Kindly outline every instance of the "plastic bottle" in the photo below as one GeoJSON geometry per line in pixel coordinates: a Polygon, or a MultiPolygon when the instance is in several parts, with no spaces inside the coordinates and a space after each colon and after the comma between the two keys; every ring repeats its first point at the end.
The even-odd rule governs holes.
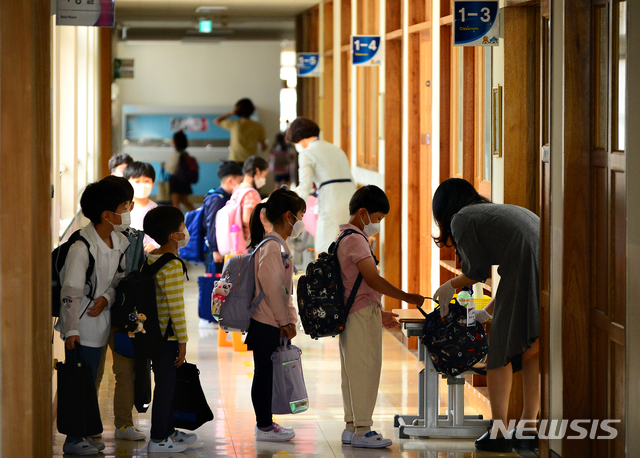
{"type": "Polygon", "coordinates": [[[467,318],[466,322],[468,327],[475,326],[476,322],[475,315],[475,309],[472,294],[471,295],[472,289],[466,286],[462,288],[462,292],[458,294],[458,301],[461,305],[465,307],[467,311],[467,318]]]}

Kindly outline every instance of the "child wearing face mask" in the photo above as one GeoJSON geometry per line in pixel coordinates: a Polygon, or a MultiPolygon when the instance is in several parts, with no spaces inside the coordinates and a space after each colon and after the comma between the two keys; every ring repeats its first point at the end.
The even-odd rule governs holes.
{"type": "Polygon", "coordinates": [[[271,240],[264,243],[254,255],[255,267],[255,285],[254,298],[264,291],[265,297],[259,304],[251,319],[246,341],[249,350],[253,350],[254,368],[251,396],[256,417],[255,436],[257,441],[287,441],[296,436],[292,428],[283,427],[273,422],[271,409],[272,397],[273,369],[271,355],[280,344],[280,338],[285,337],[289,340],[296,336],[297,311],[293,304],[292,294],[293,260],[286,241],[288,237],[298,237],[304,227],[302,220],[307,204],[295,193],[283,188],[273,192],[266,202],[258,204],[253,211],[251,218],[251,246],[255,247],[267,236],[275,236],[279,241],[271,240]],[[267,235],[260,217],[263,208],[266,216],[273,228],[267,235]]]}
{"type": "MultiPolygon", "coordinates": [[[[95,382],[103,350],[109,338],[111,319],[109,310],[115,299],[115,287],[123,276],[125,267],[124,254],[129,244],[127,238],[119,232],[127,225],[130,202],[125,189],[113,181],[104,180],[87,185],[79,202],[83,213],[91,223],[80,230],[80,235],[87,243],[79,240],[70,247],[64,266],[60,273],[62,284],[60,318],[56,326],[65,342],[65,357],[67,362],[77,361],[80,355],[74,350],[81,348],[83,361],[91,369],[95,382]],[[90,253],[95,262],[91,278],[86,277],[90,253]],[[92,289],[94,294],[90,296],[92,289]]],[[[104,443],[87,438],[67,436],[63,448],[64,453],[72,455],[96,454],[105,447],[104,443]]],[[[59,405],[58,409],[65,409],[64,405],[59,405]]]]}
{"type": "MultiPolygon", "coordinates": [[[[148,453],[181,453],[197,440],[196,434],[182,432],[174,429],[172,406],[176,382],[176,369],[184,363],[188,338],[183,295],[184,291],[183,280],[184,273],[182,263],[175,258],[163,266],[155,276],[158,318],[162,334],[166,335],[168,326],[171,326],[163,355],[152,360],[155,384],[152,406],[150,440],[148,446],[148,453]]],[[[186,246],[189,240],[189,235],[185,225],[183,213],[177,208],[172,206],[160,206],[148,212],[144,219],[144,231],[160,244],[159,248],[149,253],[146,263],[153,264],[165,253],[172,253],[178,257],[178,249],[186,246]]]]}
{"type": "Polygon", "coordinates": [[[390,446],[392,442],[371,429],[373,422],[372,418],[378,392],[382,361],[382,327],[389,329],[400,326],[393,313],[382,310],[381,301],[384,295],[420,306],[425,298],[417,294],[409,294],[397,288],[380,276],[368,239],[379,232],[382,219],[388,214],[390,206],[386,194],[378,186],[368,185],[357,190],[349,202],[350,219],[347,224],[340,225],[340,232],[350,229],[357,232],[348,235],[340,242],[337,253],[342,275],[346,302],[359,275],[362,274],[362,281],[358,289],[343,332],[339,336],[339,341],[345,428],[342,434],[342,443],[356,447],[381,448],[390,446]]]}
{"type": "MultiPolygon", "coordinates": [[[[136,161],[126,166],[123,173],[123,177],[129,181],[133,187],[134,191],[134,207],[131,212],[131,227],[142,232],[144,218],[147,213],[158,205],[149,198],[154,185],[156,175],[153,167],[150,163],[136,161]]],[[[147,234],[145,234],[144,241],[145,252],[147,253],[160,246],[147,234]]]]}
{"type": "Polygon", "coordinates": [[[250,231],[250,220],[253,210],[261,200],[258,190],[265,185],[268,172],[268,162],[259,156],[250,156],[244,164],[242,169],[243,173],[243,181],[234,191],[231,197],[231,200],[239,201],[242,209],[242,224],[244,239],[249,241],[250,231]]]}

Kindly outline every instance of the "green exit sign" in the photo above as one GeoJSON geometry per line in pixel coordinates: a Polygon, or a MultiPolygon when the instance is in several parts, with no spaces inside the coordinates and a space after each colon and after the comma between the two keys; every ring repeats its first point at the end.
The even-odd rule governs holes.
{"type": "Polygon", "coordinates": [[[202,33],[211,33],[212,31],[212,21],[210,20],[201,20],[199,23],[199,32],[202,33]]]}

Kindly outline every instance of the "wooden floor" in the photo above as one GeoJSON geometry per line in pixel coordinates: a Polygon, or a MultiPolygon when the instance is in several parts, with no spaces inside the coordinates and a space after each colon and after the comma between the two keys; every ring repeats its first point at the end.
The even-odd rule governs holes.
{"type": "MultiPolygon", "coordinates": [[[[315,341],[300,333],[293,341],[302,349],[305,378],[311,405],[307,412],[293,416],[278,416],[275,421],[295,428],[296,438],[288,443],[267,443],[254,441],[255,418],[250,397],[253,368],[251,352],[238,352],[229,347],[218,347],[218,329],[198,328],[197,303],[197,277],[205,271],[201,266],[189,266],[190,282],[186,283],[187,316],[189,333],[187,360],[198,365],[201,372],[201,380],[215,419],[196,431],[199,441],[183,454],[164,454],[152,456],[198,458],[222,456],[253,457],[339,457],[368,458],[383,457],[424,458],[519,457],[516,453],[508,454],[476,453],[472,440],[398,439],[398,430],[393,428],[393,415],[398,414],[417,414],[417,359],[414,352],[407,350],[390,331],[383,334],[383,363],[382,376],[374,418],[374,429],[393,440],[393,445],[387,449],[373,450],[353,448],[341,444],[340,436],[344,426],[340,384],[340,368],[337,339],[327,338],[315,341]]],[[[147,457],[146,443],[115,440],[114,433],[112,401],[114,382],[109,356],[99,396],[104,429],[103,438],[106,448],[100,456],[115,457],[147,457]]],[[[134,414],[135,425],[148,435],[150,428],[150,411],[144,414],[134,414]]],[[[58,433],[54,425],[54,457],[62,456],[63,436],[58,433]]],[[[441,389],[441,410],[447,392],[441,389]]],[[[464,413],[476,413],[468,405],[464,413]]]]}

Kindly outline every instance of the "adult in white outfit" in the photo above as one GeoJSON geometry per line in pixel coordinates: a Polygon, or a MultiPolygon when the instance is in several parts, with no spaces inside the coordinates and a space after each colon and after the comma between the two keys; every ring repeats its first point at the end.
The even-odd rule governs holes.
{"type": "Polygon", "coordinates": [[[306,201],[311,193],[314,182],[318,191],[318,218],[315,242],[315,250],[316,254],[327,250],[339,233],[339,226],[349,220],[349,201],[356,190],[356,186],[350,171],[350,165],[344,151],[334,145],[319,138],[320,127],[312,120],[302,117],[297,117],[291,124],[287,132],[287,141],[295,144],[296,149],[299,153],[299,185],[293,190],[306,201]]]}

